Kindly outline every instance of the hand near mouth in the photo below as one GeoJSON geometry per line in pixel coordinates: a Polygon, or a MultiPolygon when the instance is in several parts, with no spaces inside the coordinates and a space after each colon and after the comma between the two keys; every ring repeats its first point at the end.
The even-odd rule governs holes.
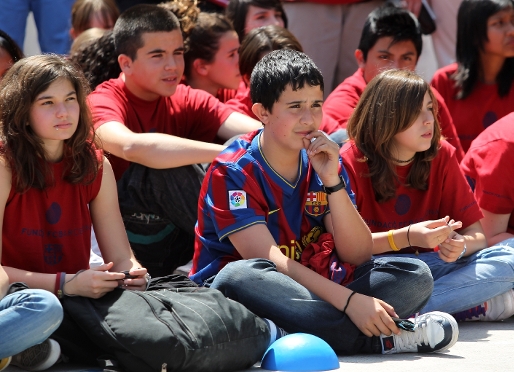
{"type": "Polygon", "coordinates": [[[326,135],[328,134],[318,130],[308,134],[302,139],[310,161],[314,169],[324,184],[337,184],[339,180],[338,172],[339,168],[339,146],[326,135]]]}

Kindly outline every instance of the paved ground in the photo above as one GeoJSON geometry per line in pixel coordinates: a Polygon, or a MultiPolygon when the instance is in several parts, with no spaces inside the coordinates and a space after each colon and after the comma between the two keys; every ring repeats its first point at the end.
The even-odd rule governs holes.
{"type": "MultiPolygon", "coordinates": [[[[495,372],[514,371],[514,317],[503,322],[487,323],[476,322],[460,324],[459,342],[449,351],[442,354],[401,354],[384,356],[380,355],[362,355],[350,357],[340,357],[340,371],[365,372],[372,370],[383,372],[391,371],[396,372],[443,372],[476,371],[495,372]]],[[[102,370],[92,367],[60,364],[47,371],[98,372],[102,370]]],[[[12,372],[21,371],[15,367],[9,367],[6,371],[12,372]]],[[[263,369],[254,367],[248,371],[256,372],[263,369]]]]}

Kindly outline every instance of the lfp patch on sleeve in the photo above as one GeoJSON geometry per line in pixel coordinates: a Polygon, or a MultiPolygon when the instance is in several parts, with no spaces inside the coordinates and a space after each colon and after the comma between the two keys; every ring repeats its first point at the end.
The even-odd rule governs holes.
{"type": "Polygon", "coordinates": [[[228,193],[229,196],[230,210],[242,209],[247,208],[247,199],[246,192],[242,190],[229,190],[228,193]]]}

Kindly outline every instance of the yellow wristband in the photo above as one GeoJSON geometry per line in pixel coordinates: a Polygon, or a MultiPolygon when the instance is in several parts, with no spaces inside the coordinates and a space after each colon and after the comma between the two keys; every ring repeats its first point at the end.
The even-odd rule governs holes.
{"type": "Polygon", "coordinates": [[[398,251],[400,250],[396,245],[393,238],[393,231],[395,230],[389,230],[388,233],[388,241],[390,246],[393,251],[398,251]]]}

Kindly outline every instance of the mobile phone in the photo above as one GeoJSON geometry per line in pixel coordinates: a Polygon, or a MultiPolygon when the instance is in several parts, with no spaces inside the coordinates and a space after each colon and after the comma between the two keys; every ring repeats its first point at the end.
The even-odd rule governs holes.
{"type": "Polygon", "coordinates": [[[133,275],[129,274],[129,270],[126,270],[121,272],[122,273],[126,276],[125,277],[124,279],[134,279],[138,277],[137,275],[133,275]]]}
{"type": "Polygon", "coordinates": [[[411,321],[407,319],[402,319],[394,318],[395,317],[392,318],[398,327],[398,328],[402,329],[406,331],[413,332],[415,331],[415,324],[411,321]]]}

